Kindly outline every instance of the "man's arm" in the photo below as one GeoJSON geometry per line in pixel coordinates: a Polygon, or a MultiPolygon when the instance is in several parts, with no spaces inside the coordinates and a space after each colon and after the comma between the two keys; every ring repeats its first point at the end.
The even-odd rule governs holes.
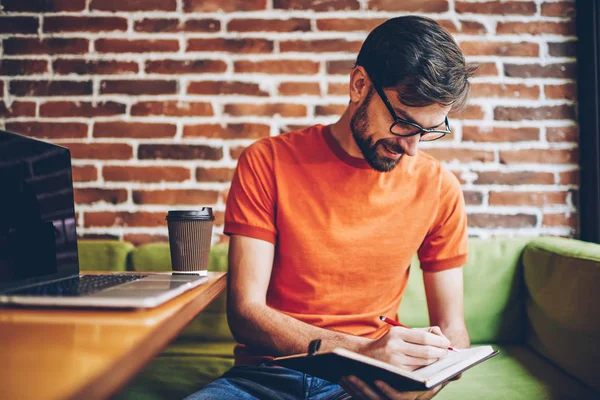
{"type": "Polygon", "coordinates": [[[462,268],[454,268],[437,272],[424,272],[424,282],[431,325],[440,327],[445,336],[449,339],[454,347],[461,348],[466,348],[470,347],[470,339],[466,328],[464,319],[463,292],[463,273],[462,268]]]}
{"type": "Polygon", "coordinates": [[[312,339],[322,339],[321,351],[327,351],[339,346],[347,348],[355,351],[372,340],[312,326],[266,306],[266,296],[271,276],[274,254],[274,245],[266,241],[237,235],[231,235],[229,252],[227,314],[230,327],[235,339],[240,343],[264,350],[273,355],[286,355],[306,352],[308,344],[312,339]]]}

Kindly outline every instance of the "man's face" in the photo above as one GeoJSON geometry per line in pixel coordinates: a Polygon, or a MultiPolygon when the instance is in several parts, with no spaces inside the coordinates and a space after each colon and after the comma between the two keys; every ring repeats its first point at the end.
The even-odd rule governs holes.
{"type": "MultiPolygon", "coordinates": [[[[391,134],[389,129],[394,120],[375,90],[371,87],[369,92],[365,99],[357,108],[351,119],[350,127],[355,141],[369,165],[379,172],[387,172],[392,170],[398,163],[403,155],[413,156],[417,153],[417,149],[421,134],[408,137],[401,137],[391,134]]],[[[398,116],[427,128],[437,126],[443,123],[451,107],[442,107],[436,104],[424,107],[409,107],[401,104],[394,89],[383,89],[398,116]]],[[[406,133],[417,132],[415,128],[406,133]]]]}

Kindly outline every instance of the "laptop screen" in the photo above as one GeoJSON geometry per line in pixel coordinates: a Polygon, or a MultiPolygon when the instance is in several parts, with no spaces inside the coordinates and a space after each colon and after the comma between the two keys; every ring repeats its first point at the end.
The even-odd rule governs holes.
{"type": "Polygon", "coordinates": [[[12,286],[37,278],[45,278],[52,274],[78,274],[77,240],[70,154],[68,149],[55,145],[0,130],[0,289],[12,286]]]}

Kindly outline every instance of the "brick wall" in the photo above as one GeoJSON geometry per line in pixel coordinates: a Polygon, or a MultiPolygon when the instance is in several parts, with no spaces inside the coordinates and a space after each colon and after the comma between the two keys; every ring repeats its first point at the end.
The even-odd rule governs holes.
{"type": "Polygon", "coordinates": [[[577,149],[574,4],[569,1],[343,0],[1,0],[0,125],[10,130],[62,144],[72,149],[80,236],[112,236],[139,243],[166,239],[165,213],[168,209],[212,205],[217,211],[216,241],[222,231],[224,204],[233,170],[241,150],[256,139],[317,123],[332,123],[347,105],[348,72],[368,31],[386,19],[410,12],[432,16],[453,34],[470,61],[481,63],[469,107],[461,115],[452,115],[453,136],[422,147],[447,164],[463,183],[471,235],[577,235],[578,153],[577,149]]]}

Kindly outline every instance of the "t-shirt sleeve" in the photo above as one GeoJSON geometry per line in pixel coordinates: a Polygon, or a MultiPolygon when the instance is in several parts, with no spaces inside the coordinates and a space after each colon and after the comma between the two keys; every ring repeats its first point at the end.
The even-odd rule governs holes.
{"type": "Polygon", "coordinates": [[[273,154],[269,144],[265,139],[254,143],[242,152],[238,162],[227,198],[225,216],[224,233],[228,235],[237,234],[267,241],[275,244],[277,233],[275,222],[275,210],[276,188],[273,170],[273,154]]]}
{"type": "Polygon", "coordinates": [[[426,237],[418,251],[421,268],[426,272],[434,272],[463,266],[467,261],[468,240],[467,229],[467,219],[463,194],[458,179],[449,171],[442,167],[442,174],[440,182],[440,191],[438,207],[435,219],[426,237]]]}

